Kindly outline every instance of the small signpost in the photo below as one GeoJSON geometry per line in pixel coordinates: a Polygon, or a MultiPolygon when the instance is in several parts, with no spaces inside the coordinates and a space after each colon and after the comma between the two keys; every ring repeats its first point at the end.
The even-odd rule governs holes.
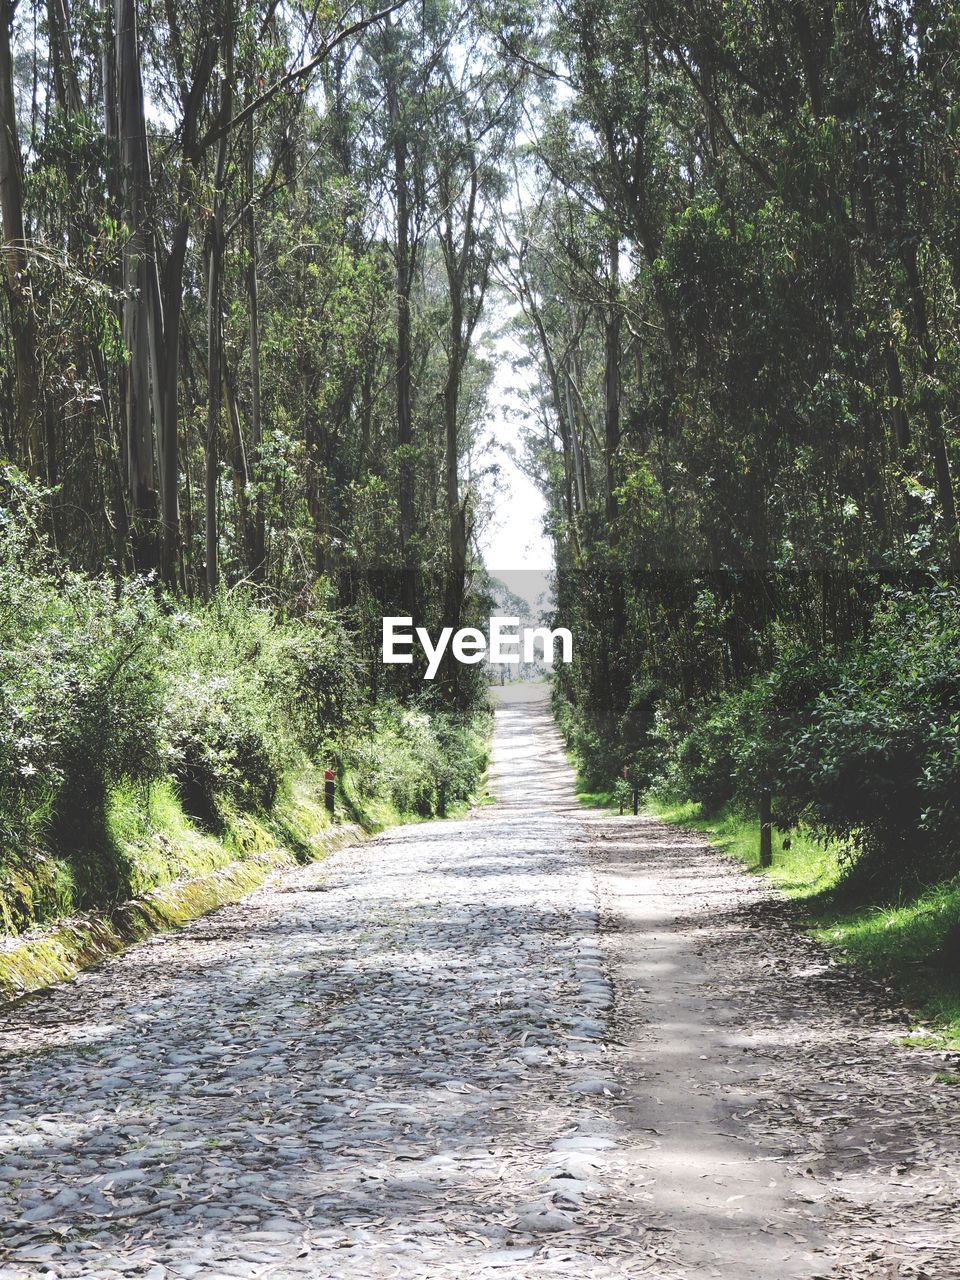
{"type": "MultiPolygon", "coordinates": [[[[622,768],[622,778],[625,785],[620,791],[619,804],[619,814],[623,815],[625,794],[629,781],[630,773],[629,766],[625,764],[622,768]]],[[[632,811],[634,816],[638,816],[639,808],[639,784],[634,780],[631,790],[632,804],[632,811]]]]}
{"type": "Polygon", "coordinates": [[[324,773],[324,791],[325,805],[327,810],[331,815],[334,814],[335,808],[336,774],[334,770],[327,768],[324,773]]]}

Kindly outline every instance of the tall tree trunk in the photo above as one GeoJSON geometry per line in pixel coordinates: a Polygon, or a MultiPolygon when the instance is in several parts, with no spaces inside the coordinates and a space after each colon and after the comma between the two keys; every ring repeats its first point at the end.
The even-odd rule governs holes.
{"type": "MultiPolygon", "coordinates": [[[[208,594],[215,592],[219,582],[219,524],[218,501],[219,443],[222,394],[222,331],[221,294],[224,248],[224,188],[228,157],[229,135],[225,130],[219,138],[214,178],[213,207],[209,218],[207,316],[207,414],[205,456],[205,548],[206,564],[205,581],[208,594]]],[[[222,29],[226,40],[219,118],[223,125],[230,120],[233,108],[234,10],[232,0],[227,0],[224,9],[222,29]]]]}
{"type": "Polygon", "coordinates": [[[208,595],[215,592],[219,582],[219,523],[218,503],[219,443],[222,391],[221,361],[222,355],[221,286],[223,257],[223,207],[218,183],[225,166],[226,141],[222,140],[218,147],[224,162],[217,164],[218,179],[210,221],[207,254],[208,265],[207,280],[207,416],[205,446],[205,484],[204,488],[205,536],[205,581],[208,595]]]}
{"type": "Polygon", "coordinates": [[[161,385],[162,418],[158,434],[162,528],[161,567],[163,579],[172,589],[182,585],[180,509],[179,502],[179,361],[183,300],[183,275],[189,231],[188,219],[184,215],[175,228],[165,270],[162,288],[163,304],[163,345],[157,377],[161,385]]]}
{"type": "Polygon", "coordinates": [[[227,361],[221,354],[221,366],[223,378],[223,395],[228,417],[231,445],[231,466],[232,464],[237,530],[245,536],[249,527],[248,494],[249,472],[246,446],[244,442],[240,408],[233,379],[227,361]]]}
{"type": "Polygon", "coordinates": [[[411,294],[414,264],[410,239],[411,219],[408,168],[408,146],[401,108],[397,68],[389,59],[398,49],[398,29],[388,17],[386,24],[390,48],[387,66],[387,102],[393,136],[392,143],[396,205],[396,284],[397,308],[396,399],[397,433],[399,452],[399,490],[400,538],[405,570],[412,568],[407,563],[407,547],[414,532],[415,510],[413,461],[411,454],[413,440],[411,354],[411,294]]]}
{"type": "Polygon", "coordinates": [[[71,26],[68,0],[48,0],[47,7],[49,42],[55,92],[60,108],[67,116],[74,116],[80,113],[82,104],[70,34],[71,26]]]}
{"type": "Polygon", "coordinates": [[[153,243],[147,224],[150,190],[150,180],[136,7],[136,0],[115,0],[117,111],[121,175],[121,195],[126,236],[123,251],[123,279],[122,332],[129,358],[124,379],[124,396],[127,454],[127,480],[130,497],[135,561],[142,570],[156,565],[156,532],[157,496],[155,483],[150,391],[150,347],[157,344],[155,305],[155,264],[152,257],[153,243]]]}
{"type": "Polygon", "coordinates": [[[566,397],[561,388],[560,375],[555,362],[543,318],[530,290],[526,287],[525,292],[527,311],[534,323],[547,372],[554,412],[556,417],[564,455],[565,488],[569,533],[575,560],[579,561],[579,539],[577,523],[578,506],[581,512],[585,510],[586,498],[584,493],[582,472],[578,465],[579,443],[576,439],[576,424],[571,428],[568,422],[568,415],[571,410],[568,387],[566,397]]]}
{"type": "Polygon", "coordinates": [[[467,558],[467,539],[466,516],[460,495],[459,482],[459,409],[461,380],[464,360],[463,317],[461,296],[455,289],[451,298],[451,338],[444,392],[445,454],[444,477],[445,502],[447,513],[449,545],[449,578],[447,586],[447,605],[444,622],[455,629],[460,626],[467,558]]]}
{"type": "Polygon", "coordinates": [[[586,515],[588,504],[588,493],[583,450],[572,393],[572,380],[565,368],[564,373],[564,397],[572,450],[577,499],[581,517],[586,515]]]}
{"type": "MultiPolygon", "coordinates": [[[[255,581],[262,582],[265,576],[265,510],[262,473],[262,400],[257,231],[254,203],[254,145],[253,124],[252,117],[248,126],[247,149],[247,194],[248,206],[246,214],[247,254],[248,331],[249,335],[251,392],[250,444],[250,465],[254,491],[250,551],[250,570],[255,581]]],[[[251,84],[251,96],[255,90],[251,84]]]]}
{"type": "Polygon", "coordinates": [[[621,315],[619,293],[619,238],[616,234],[610,236],[609,252],[610,257],[607,314],[605,318],[605,357],[604,380],[605,412],[606,516],[611,529],[616,515],[615,493],[617,484],[616,455],[620,440],[620,411],[621,389],[620,379],[621,315]]]}
{"type": "MultiPolygon", "coordinates": [[[[181,90],[184,100],[181,127],[181,164],[177,192],[178,220],[175,225],[162,281],[158,285],[158,295],[162,300],[162,343],[158,349],[155,381],[159,387],[160,415],[157,428],[161,499],[162,543],[162,573],[170,588],[184,587],[185,573],[182,561],[181,518],[179,499],[179,423],[180,351],[183,311],[184,273],[190,226],[189,210],[192,200],[192,188],[198,154],[196,138],[204,97],[215,61],[216,45],[209,38],[196,64],[193,83],[181,90]]],[[[173,29],[176,19],[172,11],[167,19],[173,29]]]]}
{"type": "MultiPolygon", "coordinates": [[[[123,394],[122,371],[115,380],[111,379],[111,367],[102,351],[94,347],[91,355],[98,374],[110,447],[111,487],[113,499],[113,520],[109,522],[114,538],[118,563],[127,564],[132,544],[128,490],[124,466],[126,451],[122,402],[123,394]],[[112,394],[112,385],[116,385],[116,394],[112,394]]],[[[115,157],[119,157],[119,132],[117,98],[116,43],[114,28],[114,0],[101,0],[101,16],[103,32],[101,47],[101,86],[104,134],[115,157]]],[[[121,204],[119,163],[108,164],[106,176],[108,213],[118,223],[122,217],[121,204]]],[[[119,292],[122,287],[122,267],[110,272],[110,285],[119,292]]],[[[117,322],[122,323],[122,303],[116,307],[117,322]]]]}
{"type": "Polygon", "coordinates": [[[31,470],[38,475],[42,465],[42,447],[39,422],[36,347],[36,328],[29,288],[29,263],[26,246],[23,201],[23,171],[18,135],[13,80],[11,31],[16,2],[0,0],[0,214],[2,218],[3,246],[11,321],[17,403],[16,408],[18,444],[31,470]]]}
{"type": "MultiPolygon", "coordinates": [[[[440,238],[447,279],[450,311],[447,369],[444,390],[444,416],[445,432],[444,483],[449,533],[449,561],[445,623],[456,628],[460,623],[465,592],[469,537],[471,532],[468,510],[470,494],[461,499],[459,480],[459,423],[462,382],[473,334],[481,311],[492,258],[479,249],[477,225],[480,182],[476,160],[471,148],[466,155],[467,176],[462,194],[466,193],[462,214],[458,217],[455,208],[457,202],[443,181],[438,188],[445,218],[440,238]],[[455,223],[459,219],[461,227],[459,242],[455,232],[455,223]]],[[[450,669],[452,689],[457,690],[459,669],[454,662],[450,669]]]]}

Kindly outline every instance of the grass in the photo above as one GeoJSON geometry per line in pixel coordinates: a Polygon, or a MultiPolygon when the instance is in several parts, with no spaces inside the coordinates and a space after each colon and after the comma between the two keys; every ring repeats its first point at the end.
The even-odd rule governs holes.
{"type": "MultiPolygon", "coordinates": [[[[322,769],[307,765],[287,777],[270,813],[241,812],[225,797],[217,797],[214,825],[199,822],[185,811],[173,783],[165,780],[149,787],[121,784],[108,795],[97,845],[87,846],[76,840],[62,855],[35,859],[26,867],[6,865],[0,849],[0,1000],[69,979],[81,969],[160,929],[176,927],[246,895],[274,871],[319,858],[340,842],[357,840],[354,822],[370,833],[402,822],[425,822],[428,818],[400,811],[384,796],[367,797],[349,769],[338,778],[335,818],[324,805],[322,769]]],[[[450,805],[446,816],[459,817],[474,803],[489,803],[485,772],[478,780],[473,797],[450,805]]]]}
{"type": "MultiPolygon", "coordinates": [[[[784,835],[774,829],[772,833],[773,865],[764,872],[788,898],[810,901],[827,896],[839,886],[843,872],[838,845],[825,846],[804,832],[791,831],[789,850],[783,847],[784,835]]],[[[663,801],[653,797],[645,797],[643,811],[666,822],[703,833],[720,850],[735,857],[753,871],[760,872],[759,857],[760,829],[759,819],[746,817],[730,809],[708,818],[702,815],[701,806],[694,802],[663,801]]]]}
{"type": "Polygon", "coordinates": [[[872,974],[891,981],[909,1004],[919,1009],[927,1026],[916,1027],[911,1035],[925,1043],[960,1049],[960,981],[945,972],[937,953],[948,928],[960,921],[960,881],[955,879],[894,903],[860,903],[838,910],[814,906],[810,924],[813,935],[872,974]]]}
{"type": "MultiPolygon", "coordinates": [[[[601,791],[593,792],[579,789],[576,794],[579,802],[587,807],[619,811],[619,802],[614,792],[610,791],[601,791]]],[[[629,803],[624,809],[629,812],[629,803]]]]}
{"type": "Polygon", "coordinates": [[[235,855],[224,842],[201,830],[185,814],[172,783],[164,781],[145,790],[124,785],[112,792],[107,802],[106,827],[109,841],[128,868],[129,896],[136,896],[177,878],[204,875],[226,865],[235,855]]]}
{"type": "MultiPolygon", "coordinates": [[[[718,849],[738,859],[749,871],[766,876],[785,896],[801,905],[803,926],[841,959],[894,987],[919,1018],[906,1040],[910,1043],[950,1049],[960,1048],[960,981],[945,972],[937,953],[948,930],[960,920],[960,878],[892,900],[869,900],[849,876],[849,862],[838,844],[823,844],[801,830],[791,832],[789,849],[783,847],[784,834],[773,831],[773,866],[766,870],[759,867],[759,820],[728,809],[709,817],[703,815],[700,804],[645,797],[643,813],[705,835],[718,849]]],[[[616,811],[619,805],[613,793],[583,793],[577,795],[583,803],[616,811]]]]}

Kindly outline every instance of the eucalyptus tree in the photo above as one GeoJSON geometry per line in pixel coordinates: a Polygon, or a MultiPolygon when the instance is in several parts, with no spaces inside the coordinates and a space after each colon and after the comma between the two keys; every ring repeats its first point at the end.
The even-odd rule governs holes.
{"type": "Polygon", "coordinates": [[[461,15],[456,5],[445,3],[426,6],[386,22],[379,39],[368,42],[358,86],[368,108],[366,141],[369,171],[378,175],[385,202],[378,231],[390,245],[394,265],[396,334],[394,364],[397,478],[400,556],[405,605],[417,610],[418,547],[423,540],[417,497],[417,460],[424,450],[417,433],[415,351],[415,290],[436,212],[430,176],[430,118],[437,105],[437,74],[460,27],[461,15]]]}
{"type": "Polygon", "coordinates": [[[503,175],[517,129],[524,72],[504,63],[497,47],[481,24],[465,23],[461,44],[449,53],[438,69],[441,78],[430,134],[433,178],[438,206],[437,231],[447,285],[449,315],[445,338],[446,371],[443,388],[444,456],[444,487],[449,547],[446,618],[449,625],[460,625],[475,495],[461,492],[460,465],[463,447],[463,382],[497,254],[496,215],[505,187],[503,175]]]}
{"type": "Polygon", "coordinates": [[[765,668],[782,637],[841,646],[864,632],[884,580],[895,574],[954,574],[958,547],[954,471],[957,466],[954,187],[956,69],[947,52],[956,20],[925,5],[730,4],[712,0],[680,9],[661,0],[606,4],[579,0],[545,12],[516,6],[503,40],[511,54],[533,68],[546,93],[528,128],[524,216],[512,230],[512,270],[531,348],[541,360],[547,419],[561,447],[563,483],[544,477],[560,537],[559,580],[620,580],[627,612],[608,617],[586,588],[566,593],[573,606],[591,596],[583,628],[620,655],[612,707],[608,681],[584,676],[581,700],[617,720],[647,678],[687,709],[765,668]]]}
{"type": "Polygon", "coordinates": [[[394,374],[400,557],[407,606],[418,609],[417,574],[440,570],[449,623],[459,620],[471,542],[474,495],[462,490],[461,469],[473,405],[463,395],[496,252],[495,206],[518,117],[521,71],[505,62],[482,13],[446,2],[404,11],[366,45],[358,86],[368,110],[364,142],[369,172],[379,172],[385,198],[378,229],[390,247],[394,264],[396,319],[394,374]],[[436,377],[439,383],[441,472],[438,484],[434,479],[435,406],[425,393],[436,377]],[[445,552],[438,567],[435,542],[438,513],[444,526],[445,552]],[[442,333],[442,367],[436,367],[435,331],[442,333]],[[437,294],[437,266],[445,285],[442,301],[437,294]]]}
{"type": "Polygon", "coordinates": [[[2,221],[4,264],[7,283],[7,301],[13,350],[16,412],[15,444],[35,467],[39,464],[39,444],[34,433],[37,396],[35,372],[35,322],[31,301],[24,211],[23,166],[14,85],[14,61],[11,40],[13,22],[17,7],[16,0],[4,0],[0,7],[0,214],[2,221]]]}

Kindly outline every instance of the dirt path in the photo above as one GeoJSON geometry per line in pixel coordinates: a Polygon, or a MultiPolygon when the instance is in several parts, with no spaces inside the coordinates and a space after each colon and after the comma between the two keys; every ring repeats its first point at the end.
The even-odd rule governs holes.
{"type": "Polygon", "coordinates": [[[649,820],[591,821],[603,902],[607,957],[613,980],[630,1125],[655,1134],[655,1146],[640,1157],[652,1181],[653,1204],[670,1220],[676,1251],[691,1275],[736,1280],[776,1276],[919,1277],[955,1280],[960,1274],[960,1102],[957,1087],[935,1082],[944,1058],[900,1045],[906,1025],[883,1001],[883,993],[832,963],[821,947],[789,927],[783,910],[761,884],[703,843],[649,820]]]}
{"type": "Polygon", "coordinates": [[[222,1280],[226,1277],[604,1278],[929,1277],[957,1279],[957,1093],[930,1082],[940,1060],[894,1046],[898,1026],[871,995],[782,922],[758,883],[701,846],[655,823],[586,813],[574,803],[571,774],[542,702],[512,702],[499,709],[492,783],[500,802],[466,820],[400,829],[266,887],[242,904],[128,952],[63,988],[0,1014],[0,1280],[35,1276],[222,1280]]]}

